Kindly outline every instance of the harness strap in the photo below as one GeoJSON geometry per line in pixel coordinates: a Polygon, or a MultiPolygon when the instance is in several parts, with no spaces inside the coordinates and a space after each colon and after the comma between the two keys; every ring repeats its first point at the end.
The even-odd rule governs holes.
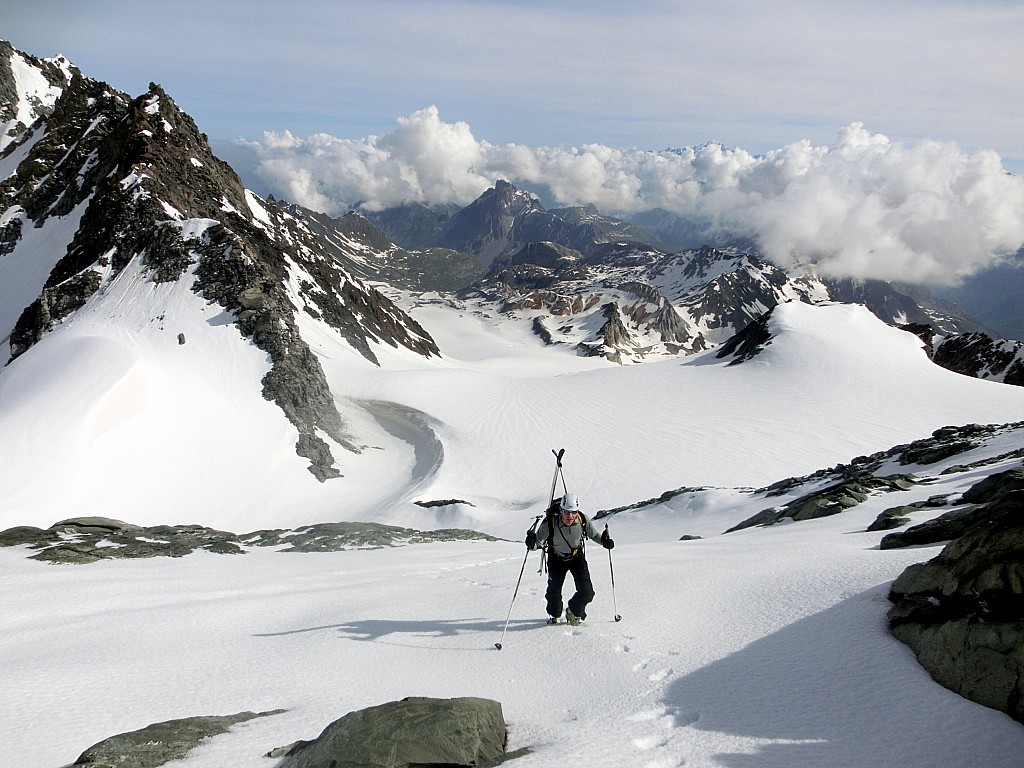
{"type": "MultiPolygon", "coordinates": [[[[571,551],[570,555],[566,558],[559,557],[560,560],[570,560],[582,555],[585,553],[585,547],[587,539],[587,529],[588,523],[587,519],[583,513],[578,510],[577,514],[579,518],[581,526],[581,539],[578,547],[574,548],[570,546],[571,551]]],[[[568,547],[570,544],[559,522],[557,513],[553,512],[548,519],[549,528],[548,541],[545,547],[549,547],[552,555],[557,556],[553,547],[555,526],[559,527],[559,534],[568,547]]]]}

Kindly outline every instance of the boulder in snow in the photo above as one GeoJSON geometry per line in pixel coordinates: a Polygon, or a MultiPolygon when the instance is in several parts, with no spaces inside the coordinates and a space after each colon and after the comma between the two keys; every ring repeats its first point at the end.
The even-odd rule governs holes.
{"type": "Polygon", "coordinates": [[[257,718],[280,713],[285,710],[275,710],[261,713],[243,712],[226,716],[203,716],[186,718],[151,724],[141,729],[113,736],[98,743],[87,749],[72,765],[78,768],[156,768],[174,760],[182,759],[205,739],[227,732],[233,725],[257,718]]]}
{"type": "MultiPolygon", "coordinates": [[[[994,475],[984,489],[992,501],[977,508],[978,521],[929,562],[911,566],[894,582],[889,595],[894,604],[888,615],[891,633],[913,649],[921,663],[936,681],[969,699],[1002,711],[1024,724],[1024,538],[1024,490],[1010,489],[1024,477],[1020,469],[994,475]]],[[[978,497],[976,485],[971,496],[978,497]]]]}
{"type": "Polygon", "coordinates": [[[507,736],[500,702],[472,697],[445,699],[412,697],[349,713],[328,726],[318,738],[289,757],[281,768],[328,768],[332,766],[364,766],[375,768],[408,768],[425,765],[478,766],[494,762],[504,756],[507,736]]]}

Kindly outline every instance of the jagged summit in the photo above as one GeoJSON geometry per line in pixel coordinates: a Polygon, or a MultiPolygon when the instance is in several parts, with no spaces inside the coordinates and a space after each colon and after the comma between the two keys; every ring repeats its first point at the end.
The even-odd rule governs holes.
{"type": "Polygon", "coordinates": [[[0,153],[22,132],[39,118],[49,113],[63,89],[75,75],[81,73],[63,56],[41,59],[16,51],[8,41],[0,40],[0,153]]]}
{"type": "MultiPolygon", "coordinates": [[[[604,244],[620,240],[645,242],[655,240],[652,236],[627,222],[604,216],[593,205],[546,210],[535,196],[506,181],[499,180],[469,205],[444,219],[436,233],[422,244],[473,253],[484,267],[489,268],[531,243],[553,242],[588,254],[604,244]]],[[[376,214],[375,220],[386,222],[388,214],[376,214]]]]}
{"type": "Polygon", "coordinates": [[[442,232],[430,241],[430,245],[474,253],[484,266],[488,266],[496,259],[523,240],[517,231],[532,217],[543,213],[543,208],[533,196],[519,190],[508,182],[499,180],[492,188],[450,218],[442,232]]]}
{"type": "MultiPolygon", "coordinates": [[[[76,71],[13,53],[0,60],[4,83],[47,83],[52,87],[37,102],[32,126],[8,122],[15,133],[0,160],[0,322],[1,356],[14,360],[71,323],[85,323],[103,306],[116,317],[122,307],[150,302],[154,319],[165,312],[152,286],[181,282],[208,302],[221,307],[239,333],[240,352],[249,342],[267,354],[271,366],[259,383],[263,396],[277,404],[297,431],[296,451],[310,461],[310,469],[320,480],[338,475],[331,446],[354,449],[318,362],[301,326],[311,317],[329,333],[337,334],[368,360],[376,361],[374,347],[382,344],[425,355],[439,354],[431,337],[390,300],[345,269],[302,222],[245,190],[234,170],[214,156],[204,135],[157,83],[135,99],[76,71]],[[130,273],[137,284],[110,310],[108,298],[130,273]]],[[[24,100],[6,103],[6,114],[25,115],[24,100]]]]}

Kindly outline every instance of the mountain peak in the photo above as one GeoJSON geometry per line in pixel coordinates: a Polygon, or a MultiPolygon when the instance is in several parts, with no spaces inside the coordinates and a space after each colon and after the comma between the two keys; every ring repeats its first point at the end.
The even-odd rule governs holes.
{"type": "MultiPolygon", "coordinates": [[[[117,325],[118,347],[148,349],[154,340],[140,341],[172,315],[170,285],[220,308],[226,324],[238,330],[233,345],[217,354],[247,360],[255,346],[269,367],[245,385],[279,407],[296,432],[295,453],[309,460],[309,471],[322,481],[339,475],[333,449],[354,450],[319,361],[303,335],[303,327],[315,322],[317,333],[336,338],[373,363],[373,344],[404,348],[414,354],[437,355],[437,347],[425,331],[381,293],[346,271],[300,221],[246,191],[236,173],[213,154],[206,137],[158,83],[134,99],[76,71],[66,82],[12,49],[6,60],[5,114],[18,117],[8,123],[12,143],[23,146],[13,173],[0,184],[0,255],[14,255],[0,260],[0,338],[14,365],[23,368],[22,354],[39,343],[54,348],[49,337],[87,333],[102,339],[117,325]],[[26,126],[20,95],[33,89],[49,98],[41,118],[26,126]],[[62,85],[54,91],[42,88],[54,78],[62,85]]],[[[189,349],[216,343],[207,323],[179,317],[189,328],[189,349]]]]}

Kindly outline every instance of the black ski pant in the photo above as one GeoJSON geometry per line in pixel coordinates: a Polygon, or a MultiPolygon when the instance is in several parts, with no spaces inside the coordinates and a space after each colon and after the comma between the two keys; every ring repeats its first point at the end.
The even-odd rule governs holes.
{"type": "Polygon", "coordinates": [[[563,607],[562,590],[566,575],[572,573],[576,592],[568,601],[568,609],[578,618],[585,619],[587,606],[594,598],[595,594],[587,562],[584,555],[581,554],[571,560],[562,560],[556,557],[548,557],[548,581],[545,596],[547,603],[547,614],[556,618],[561,616],[563,607]]]}

